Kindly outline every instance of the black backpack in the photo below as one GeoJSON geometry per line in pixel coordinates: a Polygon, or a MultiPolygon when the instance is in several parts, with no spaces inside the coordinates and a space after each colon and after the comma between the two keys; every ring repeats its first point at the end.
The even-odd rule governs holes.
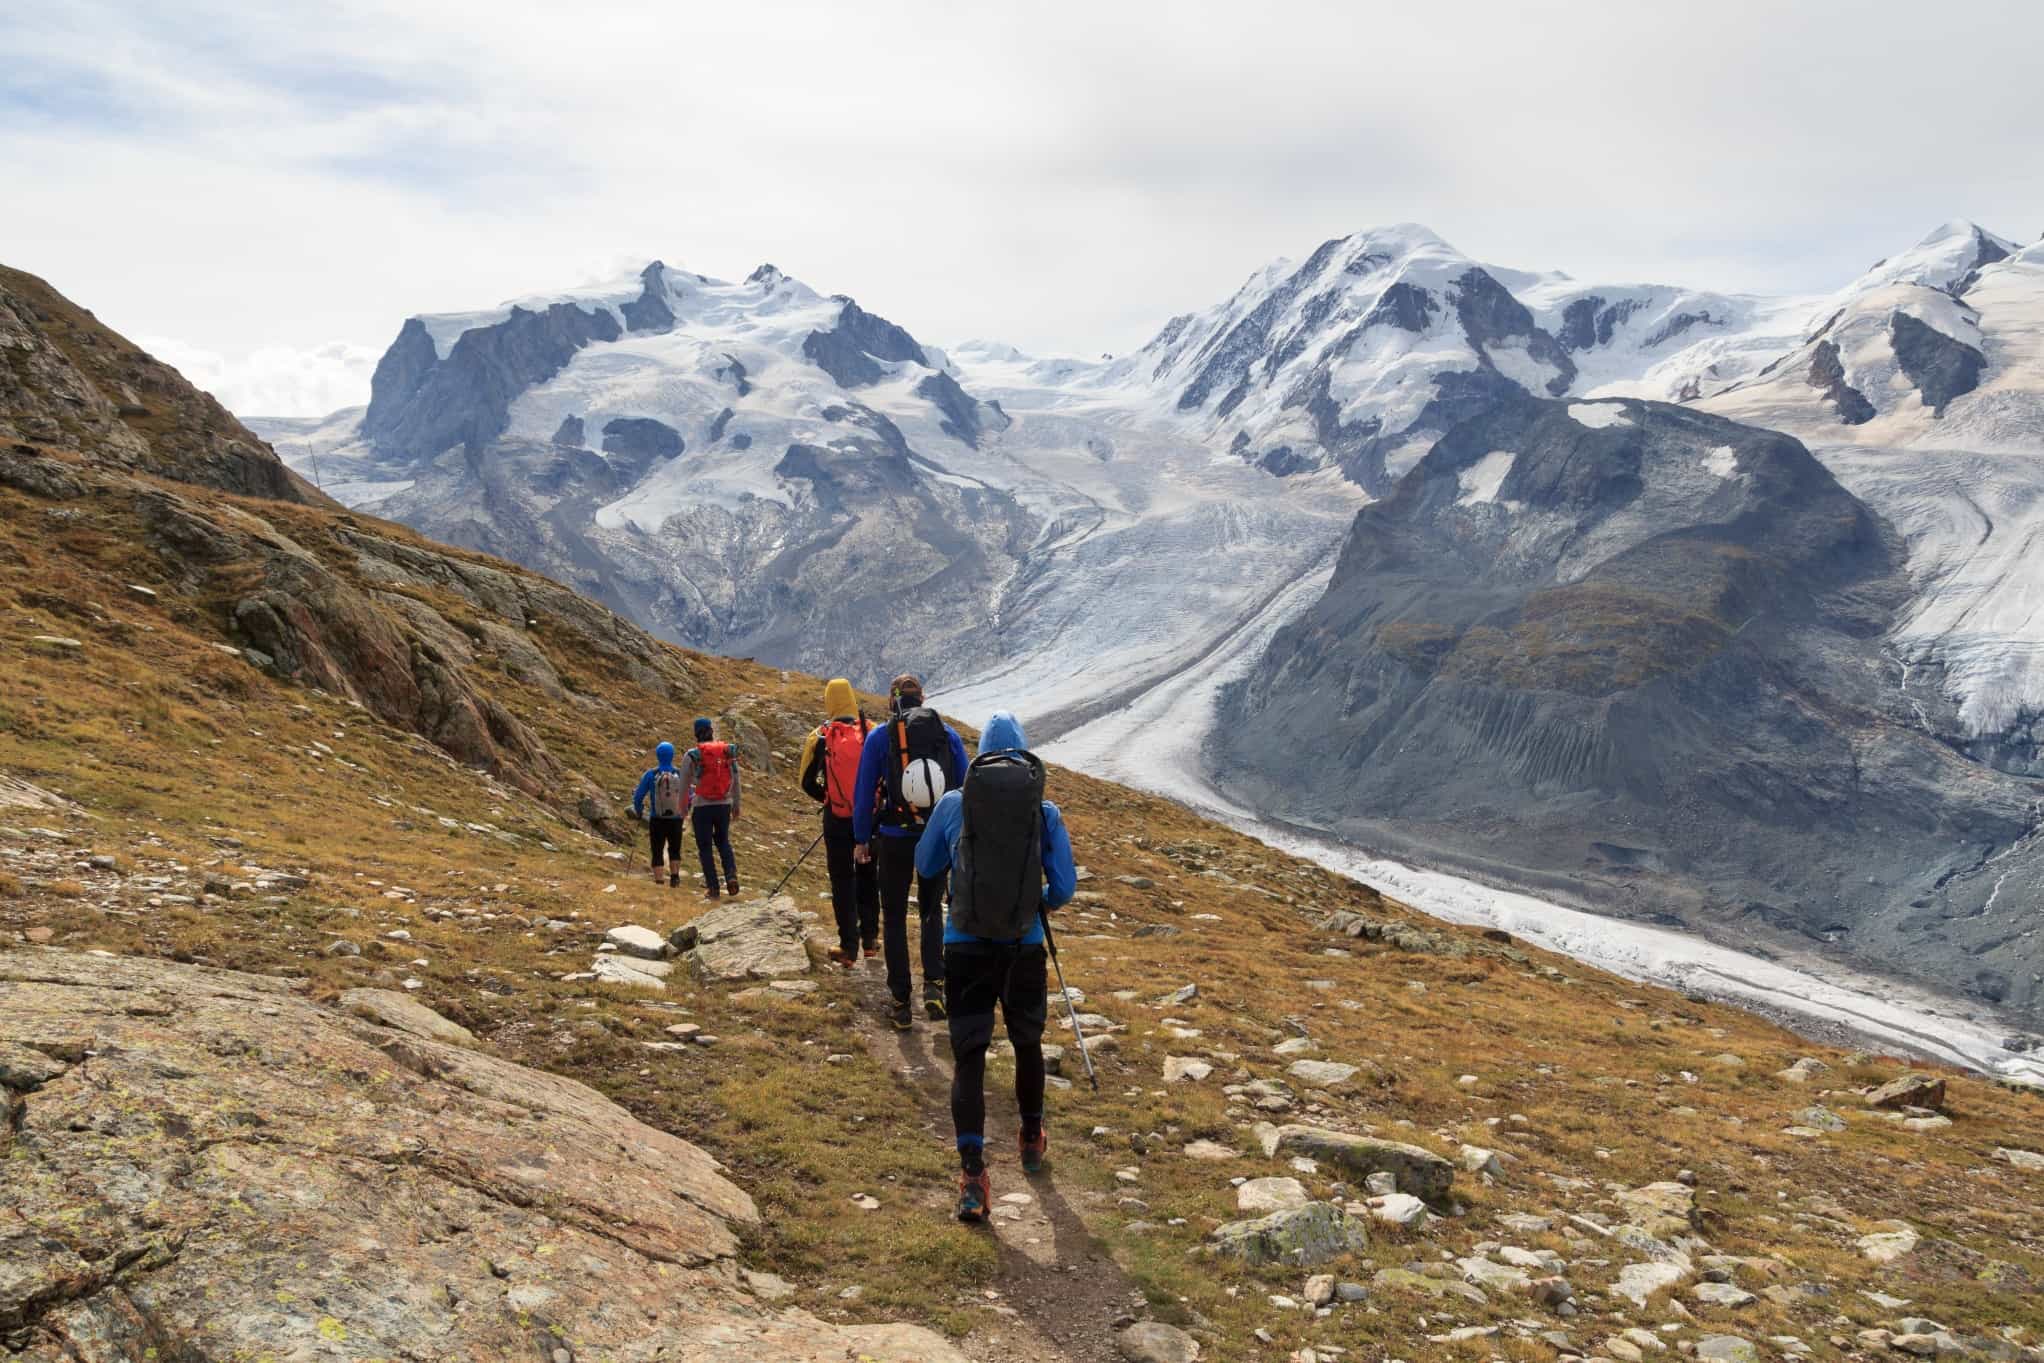
{"type": "Polygon", "coordinates": [[[918,706],[895,715],[890,721],[888,755],[885,773],[885,805],[878,820],[885,826],[921,828],[930,811],[912,805],[904,795],[902,777],[909,764],[918,759],[930,759],[948,777],[951,770],[949,736],[941,716],[933,708],[918,706]]]}
{"type": "Polygon", "coordinates": [[[965,935],[1011,942],[1024,936],[1038,916],[1043,894],[1042,842],[1045,768],[1033,753],[1011,750],[979,755],[970,765],[962,794],[962,823],[952,887],[951,924],[965,935]]]}

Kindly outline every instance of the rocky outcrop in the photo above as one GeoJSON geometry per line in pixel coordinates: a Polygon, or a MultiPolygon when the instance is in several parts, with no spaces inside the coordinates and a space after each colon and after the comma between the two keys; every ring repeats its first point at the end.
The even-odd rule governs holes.
{"type": "Polygon", "coordinates": [[[1890,336],[1896,360],[1909,382],[1917,388],[1924,404],[1940,415],[1953,399],[1976,389],[1985,362],[1981,351],[1952,337],[1908,313],[1898,310],[1890,318],[1890,336]]]}
{"type": "Polygon", "coordinates": [[[331,504],[287,470],[271,449],[212,398],[35,277],[0,266],[0,439],[76,450],[101,463],[250,496],[331,504]]]}
{"type": "Polygon", "coordinates": [[[740,1356],[819,1362],[856,1357],[903,1363],[964,1363],[938,1336],[907,1326],[837,1327],[753,1297],[735,1261],[740,1235],[758,1220],[753,1203],[700,1148],[641,1123],[591,1088],[453,1044],[323,1009],[280,980],[149,961],[29,951],[0,954],[0,1161],[0,1337],[27,1360],[339,1356],[521,1358],[657,1356],[700,1363],[740,1356]]]}
{"type": "Polygon", "coordinates": [[[1364,1226],[1331,1202],[1312,1202],[1300,1207],[1278,1211],[1254,1220],[1228,1223],[1216,1228],[1212,1235],[1214,1253],[1253,1267],[1271,1264],[1310,1268],[1367,1248],[1368,1238],[1364,1226]]]}
{"type": "Polygon", "coordinates": [[[1275,635],[1261,663],[1224,702],[1214,761],[1254,806],[1414,855],[1458,854],[1480,874],[1535,878],[1611,908],[1643,903],[1692,927],[1827,947],[1890,968],[1973,989],[1975,935],[2016,981],[2037,971],[2039,947],[1925,905],[1984,852],[1953,840],[1955,828],[1995,849],[2024,838],[2035,821],[2018,782],[1960,761],[1924,727],[1894,685],[1880,637],[1909,591],[1896,538],[1795,440],[1681,408],[1632,402],[1550,403],[1518,398],[1447,434],[1390,496],[1360,512],[1324,598],[1275,635]]]}
{"type": "Polygon", "coordinates": [[[954,438],[977,449],[981,436],[987,430],[1005,430],[1011,423],[997,404],[982,404],[965,392],[948,373],[940,370],[924,378],[915,389],[917,395],[932,403],[943,416],[939,427],[954,438]]]}
{"type": "Polygon", "coordinates": [[[803,342],[802,353],[843,388],[870,386],[883,378],[882,363],[914,362],[925,365],[929,362],[921,347],[908,332],[886,319],[867,313],[847,297],[835,325],[828,331],[813,331],[803,342]]]}
{"type": "Polygon", "coordinates": [[[579,349],[595,340],[616,340],[623,333],[610,310],[561,302],[536,311],[515,305],[503,321],[463,332],[443,358],[427,359],[433,343],[418,319],[409,319],[385,361],[391,365],[387,381],[380,390],[372,383],[372,400],[362,422],[362,434],[383,456],[426,463],[451,448],[479,451],[506,430],[510,404],[524,389],[553,377],[579,349]]]}
{"type": "Polygon", "coordinates": [[[806,947],[809,918],[795,907],[793,899],[785,894],[773,899],[727,903],[711,909],[674,932],[669,939],[676,950],[687,952],[686,960],[698,978],[706,982],[782,978],[809,972],[811,964],[806,947]]]}
{"type": "Polygon", "coordinates": [[[1832,404],[1840,422],[1847,425],[1865,424],[1876,416],[1876,410],[1863,393],[1850,385],[1847,381],[1836,342],[1828,339],[1819,342],[1812,349],[1808,375],[1808,385],[1818,390],[1832,404]]]}
{"type": "Polygon", "coordinates": [[[1400,1142],[1303,1125],[1288,1125],[1278,1129],[1275,1153],[1329,1163],[1360,1183],[1373,1174],[1389,1174],[1400,1192],[1432,1202],[1444,1200],[1452,1187],[1455,1169],[1447,1159],[1422,1147],[1400,1142]]]}

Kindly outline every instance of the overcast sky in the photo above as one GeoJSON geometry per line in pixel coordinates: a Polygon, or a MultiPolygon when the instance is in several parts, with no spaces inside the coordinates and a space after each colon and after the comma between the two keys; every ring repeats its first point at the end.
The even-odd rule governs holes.
{"type": "Polygon", "coordinates": [[[0,8],[0,261],[37,273],[249,414],[312,414],[366,399],[368,369],[409,313],[472,308],[576,283],[654,258],[727,279],[769,260],[825,292],[843,292],[936,344],[989,335],[1035,350],[1089,354],[1137,346],[1170,314],[1219,301],[1260,264],[1371,224],[1419,220],[1479,259],[1600,279],[1658,279],[1727,289],[1826,290],[1955,216],[2028,242],[2044,228],[2043,4],[1991,1],[1938,9],[1918,3],[1331,3],[741,4],[382,0],[311,4],[66,0],[0,8]]]}

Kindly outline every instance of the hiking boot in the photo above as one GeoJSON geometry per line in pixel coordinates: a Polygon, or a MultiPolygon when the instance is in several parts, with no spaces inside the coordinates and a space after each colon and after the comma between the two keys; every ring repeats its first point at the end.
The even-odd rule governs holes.
{"type": "Polygon", "coordinates": [[[851,969],[856,965],[858,958],[857,951],[847,952],[839,948],[832,948],[827,953],[827,960],[831,963],[846,969],[851,969]]]}
{"type": "Polygon", "coordinates": [[[933,1021],[943,1021],[948,1016],[945,1004],[941,997],[932,995],[926,998],[924,1004],[924,1010],[927,1017],[933,1021]]]}
{"type": "Polygon", "coordinates": [[[707,898],[714,901],[720,898],[720,890],[717,884],[712,883],[706,887],[705,894],[707,898]]]}
{"type": "Polygon", "coordinates": [[[865,957],[870,958],[878,958],[881,953],[881,943],[878,937],[865,938],[862,944],[862,950],[865,957]]]}
{"type": "Polygon", "coordinates": [[[681,877],[677,874],[672,874],[667,881],[670,888],[677,888],[681,882],[681,877]]]}
{"type": "Polygon", "coordinates": [[[890,1020],[895,1029],[899,1031],[909,1031],[913,1025],[913,1015],[909,1002],[905,1000],[896,1000],[891,1005],[889,1014],[890,1020]]]}
{"type": "Polygon", "coordinates": [[[660,866],[656,865],[651,868],[651,877],[654,884],[658,885],[662,880],[665,874],[664,868],[660,866]]]}
{"type": "Polygon", "coordinates": [[[1047,1161],[1047,1133],[1040,1126],[1033,1140],[1025,1134],[1019,1134],[1020,1162],[1025,1174],[1034,1175],[1044,1171],[1047,1161]]]}
{"type": "Polygon", "coordinates": [[[990,1180],[986,1171],[982,1169],[978,1173],[968,1172],[961,1173],[957,1220],[969,1224],[978,1224],[985,1221],[991,1198],[990,1180]]]}
{"type": "Polygon", "coordinates": [[[727,897],[737,897],[740,891],[739,882],[733,879],[726,882],[724,892],[727,897]]]}

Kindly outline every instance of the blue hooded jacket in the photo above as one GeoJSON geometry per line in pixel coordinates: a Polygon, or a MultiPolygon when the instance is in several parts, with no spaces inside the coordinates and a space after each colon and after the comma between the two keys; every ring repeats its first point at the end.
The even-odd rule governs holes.
{"type": "Polygon", "coordinates": [[[634,817],[640,817],[643,806],[652,793],[655,780],[661,771],[674,772],[675,747],[669,742],[663,741],[654,749],[658,766],[645,772],[637,786],[632,803],[634,817]]]}
{"type": "MultiPolygon", "coordinates": [[[[869,733],[862,749],[854,790],[853,827],[854,842],[861,844],[869,843],[877,831],[881,836],[898,837],[915,835],[916,829],[879,824],[880,794],[889,751],[891,720],[887,723],[876,724],[869,733]]],[[[945,724],[949,753],[945,775],[947,790],[962,786],[968,760],[963,741],[955,729],[945,724]]]]}
{"type": "MultiPolygon", "coordinates": [[[[1057,805],[1047,800],[1042,803],[1042,865],[1045,878],[1044,907],[1052,911],[1069,902],[1077,890],[1076,868],[1069,837],[1057,805]]],[[[917,872],[927,878],[942,874],[954,864],[962,828],[962,791],[948,790],[934,808],[915,851],[917,872]]],[[[1008,711],[998,711],[990,718],[981,735],[979,753],[1026,749],[1026,740],[1018,720],[1008,711]]],[[[958,932],[949,921],[948,908],[943,942],[950,944],[987,944],[992,941],[958,932]]],[[[1044,941],[1043,925],[1039,919],[1019,941],[1022,946],[1037,945],[1044,941]]]]}

